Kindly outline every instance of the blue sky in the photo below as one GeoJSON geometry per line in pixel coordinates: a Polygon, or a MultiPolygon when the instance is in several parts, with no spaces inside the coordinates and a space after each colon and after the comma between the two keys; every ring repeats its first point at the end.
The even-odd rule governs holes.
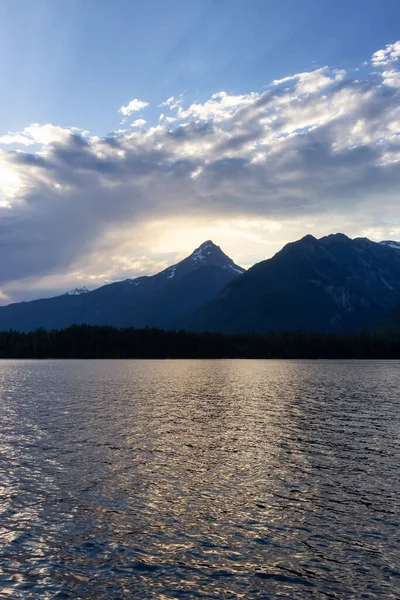
{"type": "Polygon", "coordinates": [[[275,253],[286,243],[309,233],[319,236],[337,231],[373,239],[400,239],[400,31],[400,0],[279,0],[1,0],[0,5],[0,225],[0,303],[51,295],[85,285],[92,288],[110,281],[156,272],[184,257],[206,239],[214,239],[239,265],[248,266],[275,253]]]}
{"type": "Polygon", "coordinates": [[[145,115],[155,118],[159,113],[157,105],[169,97],[184,93],[186,101],[203,100],[222,89],[236,94],[262,88],[274,79],[328,64],[340,68],[356,67],[376,50],[397,39],[400,19],[400,1],[352,0],[136,0],[69,0],[65,3],[54,0],[3,0],[0,4],[0,76],[3,92],[0,98],[0,131],[19,130],[32,122],[81,127],[101,136],[119,127],[116,108],[134,98],[144,99],[151,104],[145,115]]]}

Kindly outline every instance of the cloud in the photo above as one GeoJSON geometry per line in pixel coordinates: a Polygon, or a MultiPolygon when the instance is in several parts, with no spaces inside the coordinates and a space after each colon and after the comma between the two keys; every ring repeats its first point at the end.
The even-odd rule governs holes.
{"type": "Polygon", "coordinates": [[[145,126],[147,122],[146,120],[142,119],[138,119],[129,125],[133,128],[141,128],[145,126]]]}
{"type": "Polygon", "coordinates": [[[84,132],[78,128],[65,128],[48,124],[33,123],[22,131],[14,133],[10,132],[0,137],[0,144],[14,144],[26,146],[31,146],[35,144],[47,145],[52,143],[65,141],[71,133],[79,133],[86,134],[89,132],[84,132]]]}
{"type": "Polygon", "coordinates": [[[386,85],[390,87],[400,88],[400,72],[395,70],[391,70],[389,71],[383,71],[382,75],[385,86],[386,85]]]}
{"type": "Polygon", "coordinates": [[[179,107],[181,103],[181,99],[178,99],[173,96],[171,96],[165,101],[160,104],[160,106],[164,106],[168,107],[172,110],[179,107]]]}
{"type": "Polygon", "coordinates": [[[185,110],[178,106],[177,117],[182,120],[189,119],[195,119],[201,121],[207,121],[211,120],[215,122],[227,120],[240,108],[251,104],[258,95],[253,92],[249,94],[241,95],[229,95],[227,92],[223,91],[212,95],[211,99],[203,103],[194,103],[185,110]]]}
{"type": "Polygon", "coordinates": [[[266,257],[284,243],[311,231],[317,236],[339,229],[351,235],[369,235],[389,238],[400,237],[398,198],[400,182],[400,89],[392,45],[385,48],[364,75],[356,80],[348,73],[324,67],[274,81],[266,90],[237,94],[219,91],[208,99],[185,106],[171,97],[164,104],[171,107],[171,116],[151,126],[138,118],[129,129],[105,138],[72,128],[33,124],[18,132],[6,133],[0,140],[4,149],[0,153],[0,252],[6,259],[0,262],[0,293],[11,298],[24,287],[45,289],[45,278],[53,287],[81,287],[141,273],[138,259],[147,271],[172,261],[171,243],[180,253],[213,236],[242,264],[266,257]],[[159,240],[169,236],[168,253],[154,252],[159,240]],[[9,143],[21,146],[18,150],[7,149],[9,143]],[[390,66],[382,64],[389,56],[390,66]]]}
{"type": "Polygon", "coordinates": [[[373,54],[371,61],[373,65],[377,67],[384,66],[388,65],[396,61],[400,58],[400,41],[396,41],[395,43],[389,44],[383,49],[379,50],[373,54]]]}
{"type": "Polygon", "coordinates": [[[35,143],[34,140],[27,136],[22,133],[14,133],[10,132],[1,136],[0,137],[0,144],[8,145],[15,144],[27,146],[33,145],[35,143]]]}
{"type": "Polygon", "coordinates": [[[140,111],[141,110],[147,107],[150,103],[136,99],[133,99],[126,105],[121,106],[118,111],[120,113],[124,116],[129,116],[134,112],[140,111]]]}
{"type": "Polygon", "coordinates": [[[314,93],[319,91],[335,82],[340,81],[345,77],[345,70],[335,70],[330,72],[329,67],[326,66],[310,72],[306,72],[297,74],[273,81],[272,85],[276,86],[288,83],[295,84],[296,93],[300,95],[308,93],[314,93]]]}

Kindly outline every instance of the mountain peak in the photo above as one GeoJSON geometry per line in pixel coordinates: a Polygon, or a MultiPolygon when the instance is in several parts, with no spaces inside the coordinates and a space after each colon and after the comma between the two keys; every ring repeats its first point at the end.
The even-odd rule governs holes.
{"type": "Polygon", "coordinates": [[[219,252],[223,254],[223,253],[220,247],[215,244],[212,240],[207,240],[201,244],[198,248],[196,248],[190,256],[200,256],[200,255],[204,256],[213,252],[219,252]]]}
{"type": "Polygon", "coordinates": [[[235,264],[231,258],[224,253],[220,247],[215,244],[212,240],[206,240],[189,255],[178,263],[167,268],[155,277],[161,276],[162,279],[175,280],[189,273],[197,271],[199,268],[212,266],[221,268],[232,275],[236,276],[243,273],[246,270],[235,264]]]}
{"type": "Polygon", "coordinates": [[[215,244],[212,240],[207,240],[197,247],[193,252],[186,260],[190,260],[191,262],[196,264],[196,266],[211,265],[217,266],[234,272],[238,274],[244,272],[243,268],[235,264],[231,258],[224,253],[220,247],[215,244]]]}
{"type": "Polygon", "coordinates": [[[320,239],[321,242],[326,243],[335,243],[339,242],[344,243],[352,242],[351,238],[350,238],[346,235],[340,232],[330,234],[321,238],[320,239]]]}
{"type": "Polygon", "coordinates": [[[210,302],[181,322],[180,327],[201,331],[219,331],[233,333],[247,332],[296,331],[352,333],[375,327],[375,323],[391,308],[400,303],[400,249],[394,241],[388,241],[389,249],[369,240],[357,239],[353,240],[341,233],[336,233],[318,239],[309,235],[296,242],[291,242],[271,258],[257,264],[250,269],[247,275],[240,277],[210,302]]]}
{"type": "Polygon", "coordinates": [[[208,241],[203,242],[199,247],[194,250],[190,257],[201,262],[207,262],[207,256],[213,253],[218,252],[224,254],[219,246],[217,246],[210,240],[206,240],[208,241]]]}

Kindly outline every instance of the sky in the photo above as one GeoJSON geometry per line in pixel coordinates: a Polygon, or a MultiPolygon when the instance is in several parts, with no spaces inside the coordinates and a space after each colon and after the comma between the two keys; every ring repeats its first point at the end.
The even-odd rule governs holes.
{"type": "Polygon", "coordinates": [[[201,243],[210,238],[238,263],[246,267],[273,255],[286,243],[311,233],[317,237],[339,231],[352,237],[365,236],[373,240],[400,239],[400,32],[400,2],[396,0],[277,0],[67,0],[1,0],[0,5],[0,215],[0,304],[59,294],[76,287],[97,287],[107,282],[154,273],[186,256],[201,243]]]}

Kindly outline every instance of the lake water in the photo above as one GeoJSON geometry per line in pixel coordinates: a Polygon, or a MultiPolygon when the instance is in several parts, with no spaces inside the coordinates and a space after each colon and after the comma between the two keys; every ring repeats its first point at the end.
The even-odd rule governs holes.
{"type": "Polygon", "coordinates": [[[0,361],[0,597],[29,599],[216,598],[304,598],[400,599],[399,565],[400,561],[400,362],[315,361],[0,361]]]}

